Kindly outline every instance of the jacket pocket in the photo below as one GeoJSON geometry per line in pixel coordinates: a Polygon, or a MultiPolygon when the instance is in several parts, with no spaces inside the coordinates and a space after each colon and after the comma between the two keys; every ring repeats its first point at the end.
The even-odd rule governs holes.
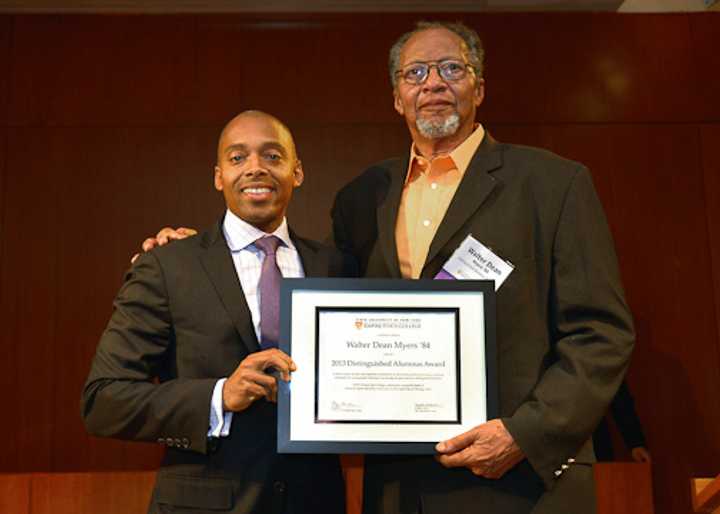
{"type": "Polygon", "coordinates": [[[155,493],[155,501],[159,504],[185,508],[218,511],[226,511],[231,509],[233,505],[233,485],[231,481],[218,478],[183,476],[167,474],[158,475],[155,493]]]}

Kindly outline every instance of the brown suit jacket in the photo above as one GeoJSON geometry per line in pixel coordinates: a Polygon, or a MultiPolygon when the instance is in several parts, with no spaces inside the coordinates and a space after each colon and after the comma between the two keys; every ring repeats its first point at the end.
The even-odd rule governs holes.
{"type": "MultiPolygon", "coordinates": [[[[421,504],[423,514],[476,512],[511,513],[585,514],[595,511],[591,464],[594,459],[589,438],[622,380],[634,342],[633,324],[624,297],[610,233],[589,173],[583,166],[538,149],[499,143],[487,135],[473,158],[431,244],[421,277],[432,278],[469,233],[516,267],[497,294],[497,333],[500,409],[503,422],[528,458],[498,480],[479,479],[466,469],[445,470],[431,458],[367,457],[365,488],[365,513],[415,513],[421,504]]],[[[333,209],[334,235],[338,249],[354,254],[365,277],[400,277],[394,231],[408,159],[385,161],[367,170],[338,193],[333,209]]]]}
{"type": "MultiPolygon", "coordinates": [[[[161,443],[168,447],[155,487],[150,512],[164,513],[175,512],[192,513],[209,512],[248,513],[337,514],[344,511],[344,488],[337,456],[277,455],[276,450],[276,405],[260,399],[244,412],[234,414],[229,437],[214,439],[207,438],[212,390],[218,378],[229,376],[247,355],[259,349],[250,314],[220,223],[202,234],[152,251],[140,257],[130,270],[115,302],[112,316],[101,339],[82,395],[82,412],[87,429],[95,435],[161,443]]],[[[334,249],[292,235],[308,277],[343,276],[347,271],[345,262],[334,249]]]]}

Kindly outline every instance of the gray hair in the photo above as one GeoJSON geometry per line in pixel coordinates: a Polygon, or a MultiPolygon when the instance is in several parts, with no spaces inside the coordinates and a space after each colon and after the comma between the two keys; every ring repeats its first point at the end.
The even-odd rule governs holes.
{"type": "Polygon", "coordinates": [[[396,73],[400,65],[400,56],[405,43],[414,35],[420,32],[432,29],[445,29],[452,32],[460,37],[465,44],[468,54],[469,61],[475,70],[477,76],[482,78],[484,70],[484,49],[481,41],[476,31],[461,22],[425,21],[418,21],[413,30],[405,33],[394,43],[389,52],[389,69],[392,86],[395,88],[397,84],[397,77],[396,73]]]}

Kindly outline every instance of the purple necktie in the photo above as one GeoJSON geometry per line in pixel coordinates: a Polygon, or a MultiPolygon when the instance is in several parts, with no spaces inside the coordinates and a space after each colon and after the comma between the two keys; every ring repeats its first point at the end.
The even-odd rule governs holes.
{"type": "Polygon", "coordinates": [[[281,241],[275,236],[266,236],[255,241],[255,246],[264,252],[265,256],[262,265],[259,283],[260,303],[260,330],[261,334],[260,345],[262,349],[277,347],[279,332],[279,295],[282,276],[276,260],[276,251],[281,241]]]}

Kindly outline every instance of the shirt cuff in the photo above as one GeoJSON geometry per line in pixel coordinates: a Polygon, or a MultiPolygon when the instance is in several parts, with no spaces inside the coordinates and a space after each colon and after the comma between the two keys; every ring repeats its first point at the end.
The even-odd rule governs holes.
{"type": "Polygon", "coordinates": [[[210,424],[208,432],[208,437],[226,437],[229,435],[233,412],[224,412],[223,407],[222,394],[224,382],[228,379],[224,378],[217,381],[212,394],[210,413],[210,424]]]}

